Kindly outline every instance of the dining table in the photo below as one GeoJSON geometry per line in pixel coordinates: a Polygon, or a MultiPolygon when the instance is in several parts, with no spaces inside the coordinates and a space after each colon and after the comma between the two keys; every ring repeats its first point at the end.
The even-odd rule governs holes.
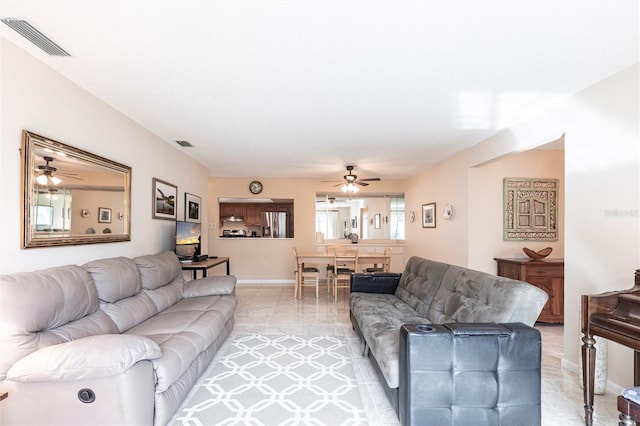
{"type": "MultiPolygon", "coordinates": [[[[333,264],[334,253],[316,252],[298,252],[296,257],[297,271],[295,285],[298,287],[296,293],[298,298],[302,298],[302,271],[304,266],[310,264],[333,264]]],[[[387,256],[383,253],[372,253],[358,253],[358,266],[367,265],[388,264],[389,255],[387,256]]],[[[341,257],[345,257],[342,254],[341,257]]]]}

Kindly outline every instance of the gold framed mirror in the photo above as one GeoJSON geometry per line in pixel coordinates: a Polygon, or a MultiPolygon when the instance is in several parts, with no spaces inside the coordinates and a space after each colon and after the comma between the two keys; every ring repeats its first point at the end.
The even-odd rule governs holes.
{"type": "Polygon", "coordinates": [[[131,191],[131,167],[116,162],[28,131],[24,129],[21,149],[22,167],[21,181],[22,189],[21,236],[21,248],[29,248],[130,241],[131,191]]]}

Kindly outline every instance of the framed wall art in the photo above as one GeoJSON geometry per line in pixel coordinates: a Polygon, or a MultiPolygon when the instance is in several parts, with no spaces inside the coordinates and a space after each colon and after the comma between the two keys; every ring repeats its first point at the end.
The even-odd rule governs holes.
{"type": "Polygon", "coordinates": [[[111,208],[109,208],[99,207],[98,212],[98,222],[101,223],[111,223],[111,208]]]}
{"type": "Polygon", "coordinates": [[[374,219],[374,225],[375,229],[380,229],[381,227],[381,215],[379,214],[375,214],[374,219]]]}
{"type": "Polygon", "coordinates": [[[524,240],[539,241],[557,241],[558,237],[557,221],[558,207],[558,189],[559,181],[555,179],[527,178],[503,178],[504,196],[503,202],[504,206],[504,241],[520,241],[524,240]]]}
{"type": "Polygon", "coordinates": [[[171,220],[175,221],[177,217],[177,211],[176,207],[177,199],[177,186],[153,177],[152,181],[153,203],[153,218],[158,219],[171,220]]]}
{"type": "Polygon", "coordinates": [[[186,222],[200,223],[201,198],[193,194],[185,193],[185,212],[184,216],[186,222]]]}
{"type": "Polygon", "coordinates": [[[422,228],[436,228],[436,203],[431,203],[427,204],[422,204],[422,228]]]}

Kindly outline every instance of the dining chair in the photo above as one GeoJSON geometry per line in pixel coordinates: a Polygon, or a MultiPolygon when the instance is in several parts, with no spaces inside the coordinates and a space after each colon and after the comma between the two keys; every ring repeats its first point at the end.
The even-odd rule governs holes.
{"type": "Polygon", "coordinates": [[[325,245],[325,253],[331,257],[330,263],[327,263],[326,268],[326,276],[328,284],[328,292],[330,292],[333,287],[334,273],[334,268],[333,257],[337,249],[341,249],[345,247],[342,245],[325,245]]]}
{"type": "Polygon", "coordinates": [[[302,273],[300,277],[297,276],[298,272],[298,255],[297,248],[293,246],[293,252],[295,260],[295,266],[294,275],[296,282],[294,292],[294,297],[298,297],[298,290],[302,293],[303,289],[306,279],[310,279],[315,282],[316,292],[316,298],[320,297],[319,296],[319,269],[315,267],[308,267],[302,264],[302,273]]]}
{"type": "Polygon", "coordinates": [[[334,253],[333,287],[334,293],[334,300],[337,301],[338,288],[342,288],[349,289],[350,285],[351,275],[358,270],[358,250],[354,248],[337,248],[334,253]]]}
{"type": "Polygon", "coordinates": [[[385,247],[383,255],[383,262],[380,264],[376,264],[372,267],[366,268],[362,271],[368,273],[379,272],[390,272],[391,249],[390,247],[385,247]]]}

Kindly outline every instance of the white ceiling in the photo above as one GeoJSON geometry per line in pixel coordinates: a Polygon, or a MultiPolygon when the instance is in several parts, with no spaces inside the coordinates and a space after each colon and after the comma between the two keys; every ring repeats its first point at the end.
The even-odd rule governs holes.
{"type": "Polygon", "coordinates": [[[639,15],[638,0],[409,0],[230,0],[224,1],[92,0],[0,0],[0,16],[25,19],[73,55],[69,58],[50,57],[2,23],[0,34],[176,147],[174,140],[189,140],[195,148],[178,148],[204,163],[214,176],[341,177],[346,163],[357,164],[354,173],[362,177],[405,178],[483,140],[550,103],[562,99],[639,62],[639,15]]]}

